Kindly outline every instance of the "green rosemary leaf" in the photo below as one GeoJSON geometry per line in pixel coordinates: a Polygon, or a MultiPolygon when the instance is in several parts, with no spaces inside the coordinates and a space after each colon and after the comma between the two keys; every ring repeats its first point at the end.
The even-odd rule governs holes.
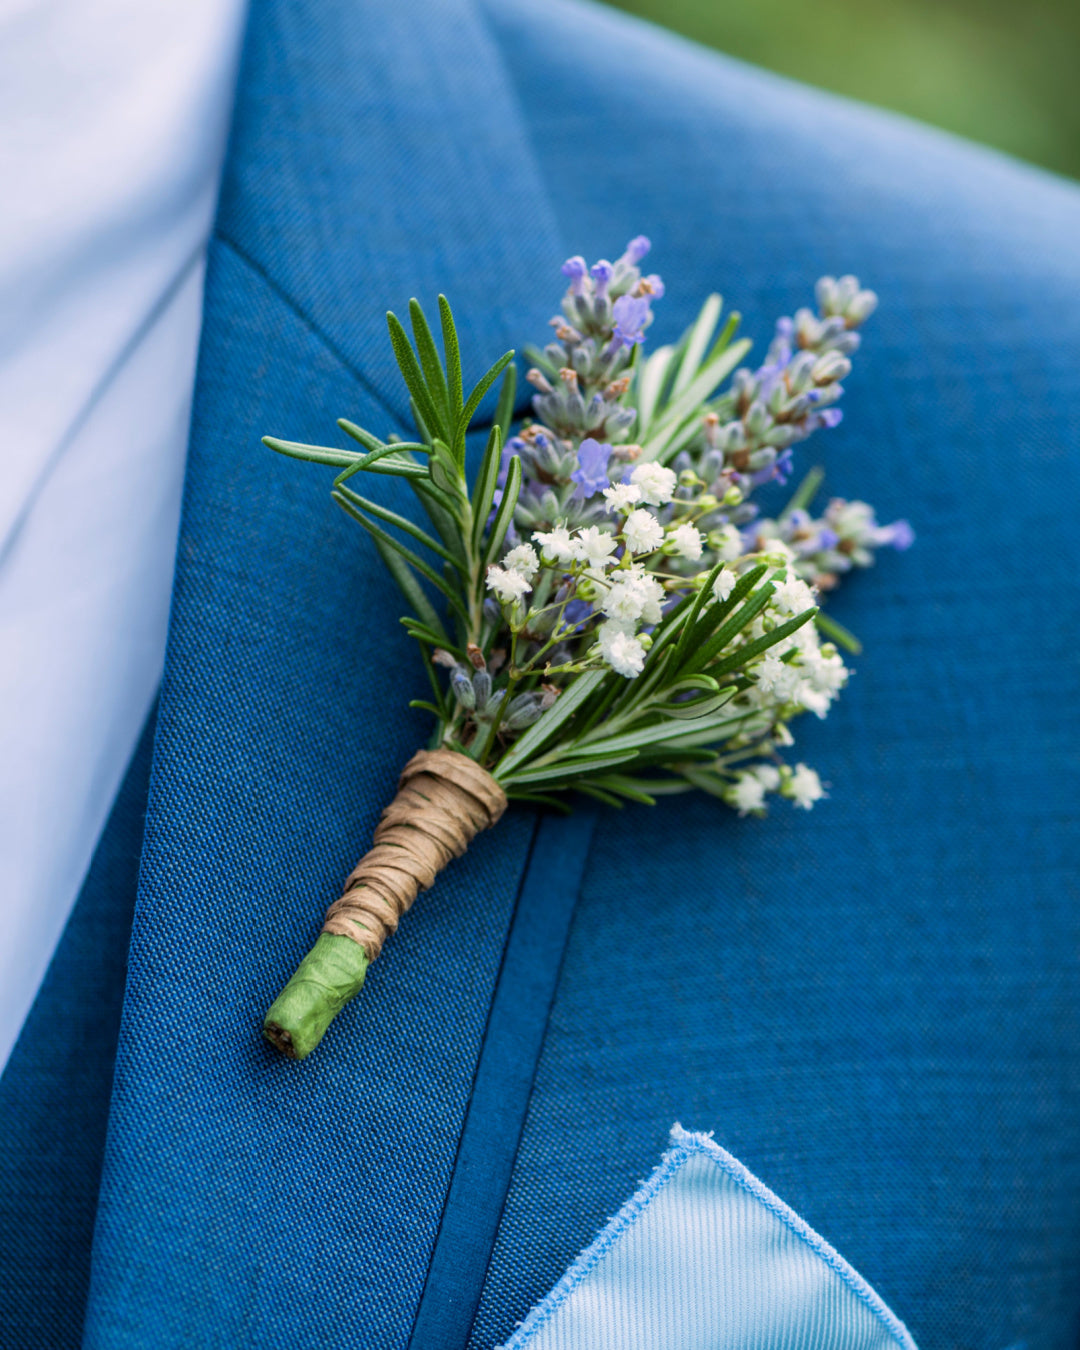
{"type": "Polygon", "coordinates": [[[548,807],[564,815],[572,815],[572,809],[565,801],[558,797],[542,793],[515,790],[512,786],[507,786],[506,793],[508,799],[548,807]]]}
{"type": "Polygon", "coordinates": [[[451,497],[464,498],[465,492],[461,470],[446,443],[436,436],[432,443],[432,454],[429,463],[432,483],[451,497]]]}
{"type": "Polygon", "coordinates": [[[575,790],[582,794],[590,797],[616,809],[623,809],[624,804],[616,795],[596,783],[582,782],[575,785],[575,790]]]}
{"type": "Polygon", "coordinates": [[[464,565],[467,561],[460,523],[457,518],[453,502],[427,479],[410,477],[409,483],[419,503],[447,549],[464,565]]]}
{"type": "Polygon", "coordinates": [[[442,435],[444,439],[449,439],[449,433],[442,425],[437,409],[426,384],[423,373],[404,328],[392,310],[387,312],[387,322],[392,346],[403,379],[420,417],[432,433],[442,435]]]}
{"type": "MultiPolygon", "coordinates": [[[[687,728],[679,717],[671,717],[671,708],[664,706],[663,718],[634,730],[585,742],[579,742],[562,752],[563,758],[570,759],[583,755],[605,754],[661,746],[664,742],[683,738],[694,728],[687,728]]],[[[715,696],[720,699],[717,707],[729,702],[735,691],[722,690],[723,697],[715,696]]],[[[699,715],[707,715],[703,709],[699,715]]]]}
{"type": "Polygon", "coordinates": [[[522,479],[520,458],[516,455],[511,457],[506,481],[501,502],[491,529],[483,559],[484,568],[496,559],[512,519],[519,495],[522,479]]]}
{"type": "Polygon", "coordinates": [[[825,470],[820,466],[815,466],[809,470],[778,517],[779,521],[785,521],[794,511],[805,509],[816,495],[825,477],[825,470]]]}
{"type": "Polygon", "coordinates": [[[681,721],[697,719],[711,714],[727,704],[737,692],[734,686],[728,686],[717,693],[705,698],[678,703],[668,703],[661,705],[665,716],[681,721]]]}
{"type": "Polygon", "coordinates": [[[863,647],[858,638],[845,627],[823,611],[819,610],[815,617],[815,622],[819,630],[826,636],[852,654],[857,655],[861,654],[863,647]]]}
{"type": "Polygon", "coordinates": [[[441,361],[423,309],[417,299],[412,298],[409,303],[410,317],[416,348],[431,397],[442,416],[444,426],[448,428],[452,426],[448,389],[441,361]]]}
{"type": "Polygon", "coordinates": [[[725,739],[725,733],[713,730],[696,738],[700,745],[687,748],[683,741],[669,741],[660,746],[642,748],[634,765],[634,773],[650,770],[677,772],[678,766],[685,762],[714,763],[717,757],[717,745],[725,739]]]}
{"type": "MultiPolygon", "coordinates": [[[[701,646],[769,570],[769,564],[761,563],[752,568],[738,580],[726,600],[716,601],[712,591],[712,584],[716,577],[711,574],[709,583],[703,589],[705,601],[711,602],[692,628],[685,626],[675,657],[680,658],[688,651],[693,651],[701,646]]],[[[724,565],[720,564],[719,568],[713,568],[717,576],[724,565]]]]}
{"type": "MultiPolygon", "coordinates": [[[[773,583],[769,582],[750,594],[748,599],[716,631],[708,641],[692,647],[686,656],[680,674],[709,667],[717,656],[757,615],[765,607],[775,590],[773,583]]],[[[709,671],[715,676],[718,672],[713,668],[709,671]]]]}
{"type": "Polygon", "coordinates": [[[715,797],[723,799],[723,791],[730,783],[718,775],[686,766],[681,771],[689,784],[715,797]]]}
{"type": "Polygon", "coordinates": [[[441,619],[405,562],[391,549],[387,547],[378,537],[374,537],[374,543],[384,564],[398,586],[405,599],[412,607],[418,617],[438,639],[437,645],[449,648],[452,642],[445,632],[441,619]]]}
{"type": "Polygon", "coordinates": [[[411,414],[419,435],[426,446],[430,447],[436,433],[431,430],[422,415],[415,399],[410,397],[409,401],[411,414]]]}
{"type": "Polygon", "coordinates": [[[358,440],[368,448],[369,454],[363,457],[365,462],[393,453],[399,453],[404,455],[415,454],[428,455],[431,446],[426,442],[411,442],[396,440],[389,442],[382,442],[346,419],[338,419],[337,425],[348,434],[358,440]]]}
{"type": "Polygon", "coordinates": [[[714,600],[712,587],[726,564],[722,560],[711,569],[704,583],[698,590],[689,613],[683,625],[675,651],[675,661],[679,659],[689,644],[691,633],[696,624],[702,609],[706,604],[712,604],[714,600]]]}
{"type": "Polygon", "coordinates": [[[660,654],[655,664],[650,665],[647,659],[643,674],[633,681],[623,681],[627,687],[621,691],[622,695],[611,711],[616,712],[623,718],[629,716],[635,706],[643,706],[652,700],[656,689],[661,686],[670,673],[672,649],[669,645],[660,654]]]}
{"type": "Polygon", "coordinates": [[[341,487],[337,490],[346,495],[353,504],[375,517],[398,528],[453,565],[464,575],[466,571],[461,561],[442,545],[410,520],[357,494],[347,487],[341,487]]]}
{"type": "Polygon", "coordinates": [[[450,305],[445,295],[440,294],[438,298],[445,356],[449,404],[451,416],[451,425],[456,427],[462,413],[463,403],[463,385],[459,343],[450,305]]]}
{"type": "MultiPolygon", "coordinates": [[[[500,465],[504,435],[498,417],[489,434],[483,460],[476,478],[472,494],[472,528],[471,541],[473,553],[479,555],[487,519],[491,511],[500,465]]],[[[512,365],[507,371],[513,371],[512,365]]]]}
{"type": "Polygon", "coordinates": [[[810,608],[782,624],[770,632],[740,648],[710,668],[712,673],[716,675],[740,668],[795,632],[800,627],[818,613],[817,608],[810,608]]]}
{"type": "Polygon", "coordinates": [[[410,477],[408,482],[447,545],[454,548],[461,538],[460,526],[457,521],[457,505],[452,497],[434,484],[429,475],[424,474],[410,477]],[[430,507],[437,506],[442,513],[442,517],[437,517],[430,507]],[[448,523],[440,523],[444,517],[448,518],[448,523]]]}
{"type": "Polygon", "coordinates": [[[658,349],[641,364],[637,396],[638,418],[638,435],[647,435],[650,429],[658,408],[661,391],[666,376],[672,364],[676,349],[670,345],[658,349]]]}
{"type": "Polygon", "coordinates": [[[522,354],[529,367],[536,367],[551,379],[558,379],[558,367],[552,363],[544,352],[531,344],[526,344],[523,348],[522,354]]]}
{"type": "Polygon", "coordinates": [[[264,436],[261,442],[273,451],[296,459],[338,467],[353,464],[364,457],[357,451],[318,446],[313,446],[285,441],[274,437],[264,436]]]}
{"type": "MultiPolygon", "coordinates": [[[[407,478],[429,478],[428,469],[411,458],[408,445],[404,448],[396,443],[371,452],[357,459],[334,480],[334,487],[346,481],[359,471],[372,472],[407,478]]],[[[423,451],[427,454],[427,447],[422,447],[423,451]]]]}
{"type": "Polygon", "coordinates": [[[593,781],[593,786],[605,789],[622,797],[647,805],[655,805],[655,798],[639,786],[638,780],[619,775],[612,774],[593,781]]]}
{"type": "MultiPolygon", "coordinates": [[[[664,747],[666,757],[671,764],[681,762],[686,753],[701,747],[714,746],[730,739],[746,723],[762,717],[758,710],[750,710],[732,717],[715,719],[703,727],[687,726],[685,735],[669,738],[664,747]]],[[[715,758],[714,750],[706,757],[715,758]]]]}
{"type": "Polygon", "coordinates": [[[338,418],[337,423],[338,427],[343,430],[350,436],[371,451],[379,449],[385,444],[372,434],[346,418],[338,418]]]}
{"type": "Polygon", "coordinates": [[[464,464],[466,434],[472,418],[489,388],[513,359],[515,351],[511,350],[503,355],[484,375],[472,391],[459,418],[452,445],[456,458],[460,464],[464,464]]]}
{"type": "Polygon", "coordinates": [[[364,466],[364,471],[409,479],[430,481],[430,475],[426,466],[422,466],[412,461],[395,456],[380,457],[378,462],[373,462],[364,466]]]}
{"type": "Polygon", "coordinates": [[[718,322],[723,303],[720,295],[713,293],[708,296],[696,320],[690,330],[685,350],[676,375],[672,389],[673,396],[677,396],[685,390],[699,370],[718,322]]]}
{"type": "Polygon", "coordinates": [[[432,713],[437,717],[442,717],[442,710],[431,702],[424,700],[416,699],[408,701],[408,707],[416,709],[420,709],[428,711],[432,713]]]}
{"type": "Polygon", "coordinates": [[[646,678],[652,673],[662,656],[666,659],[670,652],[669,644],[679,636],[695,597],[689,593],[661,619],[661,623],[654,629],[652,645],[647,655],[645,668],[646,678]]]}
{"type": "MultiPolygon", "coordinates": [[[[347,489],[336,489],[332,495],[341,507],[364,527],[376,540],[380,541],[441,592],[453,608],[462,618],[467,620],[467,613],[457,592],[424,560],[370,520],[347,499],[347,489]]],[[[426,616],[420,616],[430,623],[430,619],[426,616]]]]}
{"type": "MultiPolygon", "coordinates": [[[[690,784],[678,778],[652,780],[635,777],[632,781],[638,786],[639,790],[648,795],[650,799],[660,796],[684,794],[692,789],[690,784]]],[[[656,804],[651,799],[649,804],[656,804]]]]}
{"type": "Polygon", "coordinates": [[[707,400],[726,376],[734,369],[749,350],[751,343],[744,338],[723,351],[703,366],[701,370],[662,413],[643,448],[642,460],[658,459],[662,462],[676,452],[670,442],[687,418],[696,424],[701,404],[707,400]]]}
{"type": "MultiPolygon", "coordinates": [[[[512,781],[517,785],[530,785],[551,784],[567,779],[566,786],[579,787],[582,775],[630,761],[637,757],[637,751],[628,752],[590,758],[576,758],[572,760],[558,761],[531,769],[515,771],[512,781]]],[[[495,776],[499,782],[504,781],[497,770],[495,776]]]]}
{"type": "Polygon", "coordinates": [[[692,690],[705,690],[715,693],[720,691],[720,684],[708,674],[698,673],[676,681],[664,691],[669,694],[692,690]]]}
{"type": "Polygon", "coordinates": [[[463,660],[465,656],[464,650],[452,644],[448,645],[447,634],[434,631],[420,620],[410,616],[403,616],[399,620],[409,634],[419,642],[435,647],[441,647],[463,660]]]}
{"type": "Polygon", "coordinates": [[[517,380],[517,372],[515,364],[511,362],[506,368],[504,372],[493,424],[498,427],[503,445],[509,437],[513,419],[517,380]]]}
{"type": "Polygon", "coordinates": [[[578,677],[559,697],[554,704],[520,737],[495,766],[493,776],[500,782],[507,781],[517,768],[551,740],[560,727],[585,704],[604,682],[607,671],[588,671],[578,677]]]}
{"type": "MultiPolygon", "coordinates": [[[[340,486],[359,472],[391,472],[396,476],[426,476],[426,470],[411,458],[410,450],[412,446],[396,443],[389,445],[384,445],[357,459],[334,479],[333,487],[340,486]],[[416,472],[404,474],[399,470],[406,467],[416,472]]],[[[419,447],[426,453],[428,447],[419,447]]]]}
{"type": "Polygon", "coordinates": [[[741,314],[737,311],[733,311],[729,316],[723,328],[717,337],[706,359],[707,362],[712,360],[728,347],[741,320],[741,314]]]}

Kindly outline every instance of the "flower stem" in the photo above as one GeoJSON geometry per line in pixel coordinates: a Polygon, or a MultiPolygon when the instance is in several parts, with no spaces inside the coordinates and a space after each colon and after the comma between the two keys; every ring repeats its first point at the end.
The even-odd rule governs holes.
{"type": "Polygon", "coordinates": [[[317,1046],[334,1016],[362,987],[369,962],[364,946],[349,938],[323,932],[318,938],[268,1012],[263,1025],[263,1035],[288,1058],[302,1060],[317,1046]]]}

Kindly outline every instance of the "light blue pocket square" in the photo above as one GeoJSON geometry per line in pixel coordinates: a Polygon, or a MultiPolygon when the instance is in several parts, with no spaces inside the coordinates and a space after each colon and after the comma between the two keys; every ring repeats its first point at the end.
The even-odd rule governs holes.
{"type": "Polygon", "coordinates": [[[708,1135],[688,1132],[676,1124],[663,1162],[504,1345],[503,1350],[893,1350],[916,1350],[908,1331],[861,1276],[820,1236],[708,1135]]]}

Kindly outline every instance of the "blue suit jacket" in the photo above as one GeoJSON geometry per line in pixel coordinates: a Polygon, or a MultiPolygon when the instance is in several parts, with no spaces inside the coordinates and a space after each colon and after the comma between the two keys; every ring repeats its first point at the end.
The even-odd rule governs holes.
{"type": "Polygon", "coordinates": [[[254,5],[211,264],[170,644],[145,809],[149,742],[136,760],[63,945],[1,1087],[0,1347],[78,1346],[94,1350],[184,1347],[486,1349],[507,1335],[657,1158],[672,1120],[710,1130],[860,1268],[928,1350],[1075,1350],[1080,1340],[1080,1118],[1075,675],[1080,324],[1080,192],[1070,185],[908,123],[787,84],[598,9],[558,0],[261,0],[254,5]],[[705,799],[553,821],[516,809],[423,897],[310,1062],[286,1063],[259,1039],[261,1014],[310,941],[426,724],[405,705],[424,683],[398,619],[398,600],[362,534],[332,506],[314,471],[268,455],[262,433],[325,443],[339,414],[386,433],[408,425],[380,314],[445,289],[462,321],[466,372],[543,331],[567,252],[604,255],[643,230],[670,285],[656,333],[675,336],[707,290],[722,289],[760,339],[824,271],[853,270],[884,297],[826,453],[832,487],[914,520],[919,547],[847,586],[833,611],[866,641],[856,680],[826,724],[799,727],[801,746],[835,787],[819,810],[740,822],[705,799]],[[125,953],[127,993],[108,1104],[125,953]],[[130,953],[125,929],[142,855],[130,953]]]}

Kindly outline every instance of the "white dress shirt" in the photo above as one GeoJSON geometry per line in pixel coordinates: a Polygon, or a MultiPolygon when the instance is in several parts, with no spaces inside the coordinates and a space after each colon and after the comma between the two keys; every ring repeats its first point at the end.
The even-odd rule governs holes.
{"type": "Polygon", "coordinates": [[[6,1062],[61,934],[160,680],[200,317],[204,253],[217,196],[245,5],[238,0],[0,0],[0,176],[6,201],[0,216],[0,1069],[6,1062]]]}

